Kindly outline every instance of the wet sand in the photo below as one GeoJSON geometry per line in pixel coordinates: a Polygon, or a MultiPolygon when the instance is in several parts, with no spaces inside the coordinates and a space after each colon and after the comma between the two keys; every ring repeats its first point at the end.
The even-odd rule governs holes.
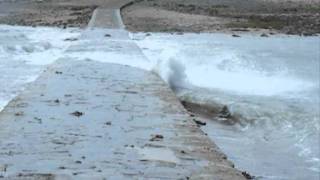
{"type": "Polygon", "coordinates": [[[32,3],[19,2],[15,3],[0,3],[0,24],[16,25],[29,26],[52,26],[64,28],[69,27],[85,27],[89,21],[93,11],[97,7],[95,6],[69,5],[65,6],[55,5],[57,4],[38,3],[30,2],[32,3]]]}
{"type": "MultiPolygon", "coordinates": [[[[136,0],[122,9],[122,16],[127,29],[135,32],[139,31],[150,32],[229,32],[237,33],[246,32],[256,32],[266,36],[278,33],[305,35],[315,35],[320,33],[320,0],[295,0],[291,1],[285,0],[250,0],[246,1],[236,0],[168,0],[136,0]]],[[[26,0],[14,1],[2,0],[0,3],[0,24],[35,26],[76,27],[86,27],[89,21],[94,9],[98,6],[102,7],[109,3],[120,4],[124,4],[121,2],[131,2],[128,0],[110,0],[106,1],[100,0],[95,0],[88,2],[84,0],[77,1],[73,0],[57,0],[53,1],[45,0],[26,0]]]]}
{"type": "Polygon", "coordinates": [[[124,17],[124,21],[128,29],[133,31],[167,32],[171,31],[180,32],[244,32],[248,31],[253,32],[258,31],[262,33],[280,33],[306,35],[314,35],[320,32],[320,16],[319,12],[320,0],[309,0],[305,1],[299,0],[290,1],[284,0],[250,0],[246,1],[236,0],[203,0],[199,1],[195,0],[157,0],[145,1],[137,0],[134,4],[123,9],[122,13],[124,17]]]}

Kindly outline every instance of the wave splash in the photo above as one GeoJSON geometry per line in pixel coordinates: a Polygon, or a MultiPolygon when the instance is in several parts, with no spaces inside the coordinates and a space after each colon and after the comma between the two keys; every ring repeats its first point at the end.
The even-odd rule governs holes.
{"type": "MultiPolygon", "coordinates": [[[[155,70],[171,87],[177,94],[187,109],[208,119],[214,120],[221,124],[232,125],[234,131],[223,131],[233,137],[236,130],[243,134],[232,141],[248,141],[248,146],[241,148],[228,145],[223,141],[218,145],[231,149],[238,148],[240,152],[239,156],[256,149],[255,156],[250,157],[260,163],[261,169],[254,169],[251,164],[246,164],[239,160],[239,164],[265,177],[272,177],[274,173],[278,177],[284,178],[309,174],[310,179],[316,178],[320,170],[319,149],[320,122],[319,117],[319,84],[320,70],[319,53],[316,38],[284,37],[261,38],[249,36],[240,38],[236,40],[228,35],[192,34],[178,35],[156,34],[146,37],[137,33],[137,43],[141,48],[146,56],[156,64],[155,70]],[[265,149],[279,149],[279,155],[283,151],[281,158],[275,155],[269,155],[274,161],[270,162],[262,158],[265,153],[265,149]],[[275,164],[275,159],[281,159],[280,164],[275,164]],[[273,164],[269,167],[264,167],[268,163],[273,164]],[[271,175],[267,170],[263,168],[269,168],[271,175]],[[299,164],[293,168],[292,164],[299,164]]],[[[233,150],[228,155],[232,157],[233,150]]],[[[214,139],[220,135],[213,135],[214,139]]]]}

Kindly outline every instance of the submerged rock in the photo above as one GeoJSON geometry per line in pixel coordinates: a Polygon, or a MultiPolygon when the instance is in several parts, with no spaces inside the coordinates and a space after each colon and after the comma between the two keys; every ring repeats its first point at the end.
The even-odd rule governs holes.
{"type": "Polygon", "coordinates": [[[193,119],[194,122],[199,126],[205,126],[206,124],[206,122],[198,121],[200,120],[193,119]]]}
{"type": "Polygon", "coordinates": [[[232,116],[227,106],[223,106],[222,110],[220,111],[218,117],[223,118],[231,118],[232,116]]]}

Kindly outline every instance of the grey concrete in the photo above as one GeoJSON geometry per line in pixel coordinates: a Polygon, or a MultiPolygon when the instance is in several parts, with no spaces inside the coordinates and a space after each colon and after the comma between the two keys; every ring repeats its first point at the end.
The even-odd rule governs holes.
{"type": "Polygon", "coordinates": [[[21,94],[10,103],[0,114],[0,178],[9,179],[190,179],[245,179],[239,170],[234,169],[232,164],[213,142],[205,135],[195,123],[166,84],[156,75],[151,72],[132,67],[107,63],[111,61],[126,64],[141,62],[148,62],[140,50],[128,37],[128,33],[122,29],[120,21],[114,21],[117,17],[116,9],[112,10],[101,9],[97,12],[90,28],[85,31],[77,44],[68,49],[65,57],[59,60],[49,68],[21,94]],[[98,27],[119,28],[118,30],[102,29],[98,27]]]}
{"type": "Polygon", "coordinates": [[[90,28],[94,27],[101,28],[122,29],[125,28],[121,18],[119,9],[109,9],[97,8],[94,12],[92,17],[89,23],[88,27],[90,28]]]}
{"type": "Polygon", "coordinates": [[[66,177],[72,179],[99,179],[106,177],[113,179],[149,179],[153,178],[166,179],[182,179],[189,177],[211,179],[242,179],[240,173],[232,168],[231,164],[219,150],[194,123],[173,93],[159,77],[149,72],[126,66],[86,61],[60,60],[45,73],[23,93],[7,106],[0,116],[0,140],[0,165],[7,168],[0,172],[5,177],[15,177],[22,173],[21,178],[32,175],[47,174],[57,177],[66,177]],[[84,114],[78,117],[71,114],[77,110],[84,114]],[[157,134],[162,135],[163,139],[151,139],[157,134]]]}
{"type": "MultiPolygon", "coordinates": [[[[100,28],[119,29],[124,29],[124,24],[121,17],[120,11],[121,7],[123,7],[133,1],[131,0],[110,0],[101,5],[95,10],[91,19],[88,25],[89,28],[95,27],[96,28],[100,28]]],[[[99,3],[100,2],[96,3],[99,4],[99,3]]]]}

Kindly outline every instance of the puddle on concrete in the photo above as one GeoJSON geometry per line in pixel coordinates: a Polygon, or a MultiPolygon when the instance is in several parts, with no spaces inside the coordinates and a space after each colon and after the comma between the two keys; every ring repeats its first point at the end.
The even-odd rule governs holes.
{"type": "Polygon", "coordinates": [[[180,163],[179,159],[178,159],[173,151],[169,149],[165,148],[151,148],[147,147],[149,148],[137,148],[138,153],[141,155],[141,159],[139,160],[146,161],[157,161],[173,163],[178,164],[180,163]]]}

